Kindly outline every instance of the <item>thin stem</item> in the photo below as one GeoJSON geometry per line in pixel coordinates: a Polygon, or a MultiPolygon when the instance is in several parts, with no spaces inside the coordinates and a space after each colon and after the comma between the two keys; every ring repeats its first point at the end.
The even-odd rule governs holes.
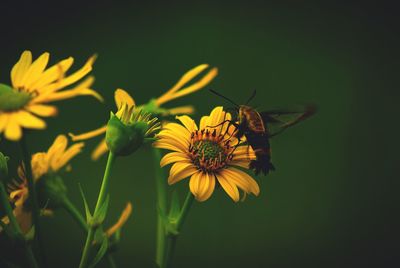
{"type": "Polygon", "coordinates": [[[177,235],[172,234],[168,235],[167,247],[165,257],[165,263],[163,267],[171,267],[171,263],[174,252],[175,251],[176,241],[183,225],[187,217],[189,211],[193,203],[194,198],[193,194],[189,190],[185,200],[179,216],[176,223],[176,229],[178,233],[177,235]]]}
{"type": "Polygon", "coordinates": [[[89,228],[86,222],[86,221],[82,215],[72,202],[70,201],[68,197],[66,197],[63,201],[63,207],[70,215],[79,225],[85,232],[85,233],[88,232],[89,228]]]}
{"type": "Polygon", "coordinates": [[[109,265],[110,268],[117,268],[117,266],[113,257],[110,252],[109,254],[108,252],[107,257],[107,258],[109,265]]]}
{"type": "MultiPolygon", "coordinates": [[[[166,188],[167,186],[163,170],[160,167],[161,153],[159,149],[154,148],[153,152],[155,164],[155,177],[156,181],[157,201],[158,210],[165,214],[167,209],[167,199],[166,188]]],[[[165,227],[159,211],[157,214],[157,223],[156,246],[156,263],[160,268],[164,262],[165,257],[166,245],[166,237],[165,227]]]]}
{"type": "Polygon", "coordinates": [[[2,181],[0,181],[0,201],[2,204],[8,218],[10,222],[10,224],[18,240],[22,240],[22,244],[24,248],[25,254],[31,268],[38,268],[38,265],[31,248],[29,244],[25,241],[22,231],[16,219],[11,206],[8,200],[8,196],[4,185],[2,181]]]}
{"type": "MultiPolygon", "coordinates": [[[[93,214],[95,218],[96,214],[97,215],[99,209],[105,200],[106,197],[108,192],[108,188],[112,167],[115,161],[115,155],[111,152],[109,152],[106,168],[104,174],[102,183],[98,197],[95,209],[93,214]]],[[[90,252],[90,250],[93,240],[95,232],[95,228],[97,228],[98,227],[89,226],[87,237],[83,251],[79,267],[82,268],[87,267],[88,260],[90,252]]]]}
{"type": "Polygon", "coordinates": [[[26,140],[26,134],[25,132],[19,143],[21,150],[26,173],[25,176],[28,182],[29,198],[31,202],[32,208],[33,220],[35,228],[36,239],[38,243],[39,249],[39,254],[43,265],[46,266],[46,260],[45,256],[43,243],[42,238],[42,231],[40,221],[40,210],[33,176],[31,162],[31,155],[29,152],[26,140]]]}

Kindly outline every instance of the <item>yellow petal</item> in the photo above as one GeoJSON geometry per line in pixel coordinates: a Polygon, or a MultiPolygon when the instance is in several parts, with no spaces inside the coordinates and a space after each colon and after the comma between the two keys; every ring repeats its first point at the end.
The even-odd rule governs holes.
{"type": "Polygon", "coordinates": [[[258,196],[260,191],[259,187],[257,183],[251,176],[244,172],[238,169],[231,167],[229,167],[222,172],[224,177],[228,180],[232,181],[234,183],[240,188],[246,192],[248,193],[252,193],[257,196],[257,194],[258,196]]]}
{"type": "Polygon", "coordinates": [[[160,163],[160,167],[163,167],[169,164],[176,162],[188,162],[190,161],[189,157],[185,154],[180,152],[174,152],[166,154],[161,160],[160,163]]]}
{"type": "Polygon", "coordinates": [[[15,117],[17,118],[19,125],[25,128],[38,129],[43,129],[46,127],[46,123],[41,119],[23,110],[20,111],[16,113],[18,114],[15,117]]]}
{"type": "Polygon", "coordinates": [[[44,53],[37,59],[32,63],[30,67],[27,71],[25,75],[23,80],[21,80],[21,84],[23,84],[25,89],[26,89],[30,90],[28,91],[35,90],[35,88],[31,88],[32,84],[36,82],[41,76],[47,65],[49,58],[49,53],[45,52],[47,53],[44,53]]]}
{"type": "Polygon", "coordinates": [[[126,222],[131,214],[132,210],[132,204],[129,202],[128,202],[120,217],[116,223],[106,231],[107,238],[111,236],[123,226],[126,222]]]}
{"type": "Polygon", "coordinates": [[[103,139],[98,145],[92,153],[91,156],[92,160],[96,161],[97,160],[103,155],[107,152],[108,152],[108,148],[105,139],[103,139]]]}
{"type": "Polygon", "coordinates": [[[185,153],[187,150],[183,150],[179,147],[181,146],[176,146],[175,144],[171,144],[170,142],[161,141],[157,141],[153,143],[153,146],[156,148],[164,149],[169,150],[185,153]]]}
{"type": "Polygon", "coordinates": [[[9,120],[11,116],[10,117],[9,113],[0,113],[0,133],[3,132],[3,131],[7,125],[9,120]]]}
{"type": "Polygon", "coordinates": [[[181,152],[182,151],[187,151],[189,147],[189,141],[186,139],[182,139],[178,137],[172,133],[167,131],[164,131],[160,133],[156,136],[161,140],[158,141],[162,142],[169,143],[179,148],[181,152]]]}
{"type": "Polygon", "coordinates": [[[40,92],[45,92],[42,90],[46,88],[42,88],[57,80],[60,81],[64,76],[64,75],[69,69],[72,65],[74,61],[75,60],[71,57],[68,58],[63,60],[44,71],[40,77],[36,82],[32,83],[30,87],[36,89],[40,92]]]}
{"type": "Polygon", "coordinates": [[[224,173],[225,169],[218,174],[217,173],[217,178],[219,183],[227,194],[234,200],[232,201],[238,202],[240,198],[239,192],[236,185],[227,178],[226,177],[224,173]]]}
{"type": "Polygon", "coordinates": [[[107,127],[108,126],[102,126],[102,127],[88,132],[77,135],[75,135],[71,133],[67,134],[71,137],[72,141],[80,141],[90,139],[92,138],[103,134],[106,133],[107,127]]]}
{"type": "Polygon", "coordinates": [[[193,106],[189,105],[187,106],[182,106],[169,109],[168,110],[168,114],[170,115],[187,114],[193,114],[195,110],[193,106]]]}
{"type": "Polygon", "coordinates": [[[92,66],[96,58],[96,56],[91,56],[87,61],[84,66],[74,73],[64,78],[63,78],[56,82],[46,86],[41,90],[43,91],[55,91],[61,89],[74,83],[81,79],[86,75],[92,70],[92,66]]]}
{"type": "Polygon", "coordinates": [[[47,156],[49,160],[52,159],[54,159],[51,161],[57,161],[57,159],[61,158],[62,155],[67,147],[68,143],[68,140],[66,136],[64,135],[58,135],[51,146],[49,148],[47,152],[47,156]]]}
{"type": "Polygon", "coordinates": [[[210,197],[214,190],[215,186],[215,179],[213,174],[209,174],[202,171],[200,171],[194,174],[193,174],[190,180],[189,185],[190,190],[197,200],[201,202],[205,201],[210,197]]]}
{"type": "Polygon", "coordinates": [[[170,170],[170,174],[168,178],[168,184],[173,184],[179,181],[192,175],[193,174],[199,170],[191,163],[178,162],[174,164],[173,165],[170,170]]]}
{"type": "Polygon", "coordinates": [[[184,116],[176,116],[176,120],[177,118],[186,128],[189,132],[193,132],[198,129],[196,124],[193,119],[186,115],[182,115],[184,116]]]}
{"type": "Polygon", "coordinates": [[[18,62],[14,65],[11,71],[11,78],[12,84],[14,88],[19,88],[24,77],[31,64],[32,60],[32,55],[30,51],[27,50],[22,53],[20,58],[18,62]]]}
{"type": "Polygon", "coordinates": [[[170,99],[170,100],[174,99],[179,98],[186,95],[191,94],[201,89],[211,82],[217,75],[218,73],[218,69],[216,68],[212,68],[214,69],[211,69],[209,73],[208,73],[201,79],[197,82],[185,88],[180,90],[173,95],[170,99]]]}
{"type": "Polygon", "coordinates": [[[194,92],[200,89],[206,85],[216,76],[218,72],[216,68],[214,68],[209,72],[201,79],[197,82],[190,86],[184,89],[180,89],[205,69],[209,66],[206,64],[202,64],[192,69],[183,75],[179,81],[169,90],[161,96],[156,100],[156,104],[159,106],[173,99],[175,99],[194,92]]]}
{"type": "Polygon", "coordinates": [[[193,68],[185,73],[172,88],[167,91],[166,94],[175,92],[181,88],[204,70],[210,66],[207,64],[202,64],[193,68]]]}
{"type": "Polygon", "coordinates": [[[20,126],[15,116],[15,114],[11,115],[13,116],[10,116],[9,120],[5,128],[5,132],[4,134],[7,140],[18,141],[22,136],[22,131],[20,126]]]}
{"type": "Polygon", "coordinates": [[[120,110],[124,104],[127,104],[128,108],[135,106],[135,103],[133,99],[125,90],[117,88],[114,94],[114,96],[115,102],[118,110],[120,110]]]}
{"type": "Polygon", "coordinates": [[[33,113],[40,116],[47,117],[52,116],[56,116],[58,112],[57,108],[55,106],[36,104],[32,105],[29,105],[26,109],[33,113]]]}
{"type": "Polygon", "coordinates": [[[63,167],[74,157],[79,153],[80,153],[84,145],[84,143],[78,143],[73,145],[64,152],[60,158],[53,162],[52,160],[51,165],[53,171],[56,171],[63,167]]]}

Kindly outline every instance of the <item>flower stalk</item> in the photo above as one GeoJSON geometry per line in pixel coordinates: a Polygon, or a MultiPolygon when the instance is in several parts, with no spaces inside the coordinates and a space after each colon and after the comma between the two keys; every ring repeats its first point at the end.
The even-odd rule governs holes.
{"type": "Polygon", "coordinates": [[[9,220],[12,229],[13,235],[12,239],[15,239],[22,244],[25,252],[25,255],[28,261],[30,267],[35,268],[39,267],[35,258],[32,250],[30,246],[25,239],[21,229],[16,219],[8,199],[8,195],[5,189],[5,188],[4,184],[2,180],[0,180],[0,201],[5,212],[9,220]]]}
{"type": "Polygon", "coordinates": [[[88,266],[88,263],[91,246],[92,246],[96,229],[101,225],[101,222],[97,222],[101,217],[103,215],[99,215],[100,209],[106,201],[106,198],[108,194],[109,182],[112,168],[115,162],[116,157],[113,152],[110,151],[109,154],[105,171],[101,187],[96,205],[93,216],[92,221],[88,223],[89,227],[87,237],[83,251],[79,267],[83,268],[88,266]]]}
{"type": "Polygon", "coordinates": [[[186,198],[178,218],[174,224],[175,228],[174,229],[175,233],[168,233],[167,238],[167,244],[165,256],[165,265],[161,267],[163,268],[167,268],[172,267],[172,260],[175,249],[176,241],[180,233],[189,211],[193,203],[194,199],[194,195],[189,191],[188,192],[186,198]]]}
{"type": "Polygon", "coordinates": [[[157,215],[157,219],[156,250],[156,262],[159,267],[162,267],[164,261],[166,245],[166,229],[164,225],[163,220],[161,215],[166,213],[167,207],[167,188],[166,190],[167,185],[164,176],[163,170],[159,166],[161,158],[161,153],[159,149],[155,148],[152,150],[154,156],[156,167],[155,167],[157,199],[157,204],[159,212],[157,215]]]}
{"type": "Polygon", "coordinates": [[[32,207],[32,216],[35,228],[35,237],[38,243],[39,250],[39,254],[42,264],[46,267],[46,262],[44,248],[42,238],[42,232],[40,220],[40,209],[34,180],[33,175],[31,163],[31,156],[29,152],[26,140],[26,132],[19,142],[24,163],[26,171],[26,177],[28,185],[29,197],[31,201],[32,207]]]}

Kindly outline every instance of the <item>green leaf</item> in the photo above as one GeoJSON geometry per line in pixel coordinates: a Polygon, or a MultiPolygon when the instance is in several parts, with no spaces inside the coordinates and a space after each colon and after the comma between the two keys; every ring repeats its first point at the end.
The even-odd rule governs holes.
{"type": "Polygon", "coordinates": [[[78,184],[79,186],[80,192],[84,203],[85,209],[86,219],[87,223],[90,223],[92,219],[92,215],[91,215],[89,207],[85,196],[82,188],[80,184],[78,184]]]}
{"type": "Polygon", "coordinates": [[[105,218],[107,214],[109,203],[109,194],[107,194],[106,198],[102,204],[100,206],[98,210],[99,211],[96,211],[94,216],[93,221],[96,225],[98,225],[102,224],[105,219],[105,218]]]}
{"type": "Polygon", "coordinates": [[[165,214],[166,213],[159,208],[158,209],[158,213],[161,219],[165,229],[168,234],[177,235],[179,234],[178,230],[176,228],[176,222],[173,221],[165,214]]]}
{"type": "Polygon", "coordinates": [[[99,263],[99,262],[104,256],[107,252],[108,246],[108,240],[109,239],[105,238],[101,240],[103,241],[102,242],[100,248],[92,262],[89,266],[90,267],[95,267],[95,265],[99,263]]]}

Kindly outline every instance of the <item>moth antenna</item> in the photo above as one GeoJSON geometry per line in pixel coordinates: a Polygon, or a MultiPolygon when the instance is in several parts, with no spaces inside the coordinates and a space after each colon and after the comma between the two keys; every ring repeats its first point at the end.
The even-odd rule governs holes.
{"type": "Polygon", "coordinates": [[[209,89],[209,91],[210,91],[216,95],[226,100],[234,105],[238,108],[239,108],[239,105],[235,103],[235,102],[228,98],[224,96],[212,89],[209,89]]]}
{"type": "Polygon", "coordinates": [[[246,106],[256,95],[256,90],[254,90],[252,94],[246,102],[246,106]]]}

